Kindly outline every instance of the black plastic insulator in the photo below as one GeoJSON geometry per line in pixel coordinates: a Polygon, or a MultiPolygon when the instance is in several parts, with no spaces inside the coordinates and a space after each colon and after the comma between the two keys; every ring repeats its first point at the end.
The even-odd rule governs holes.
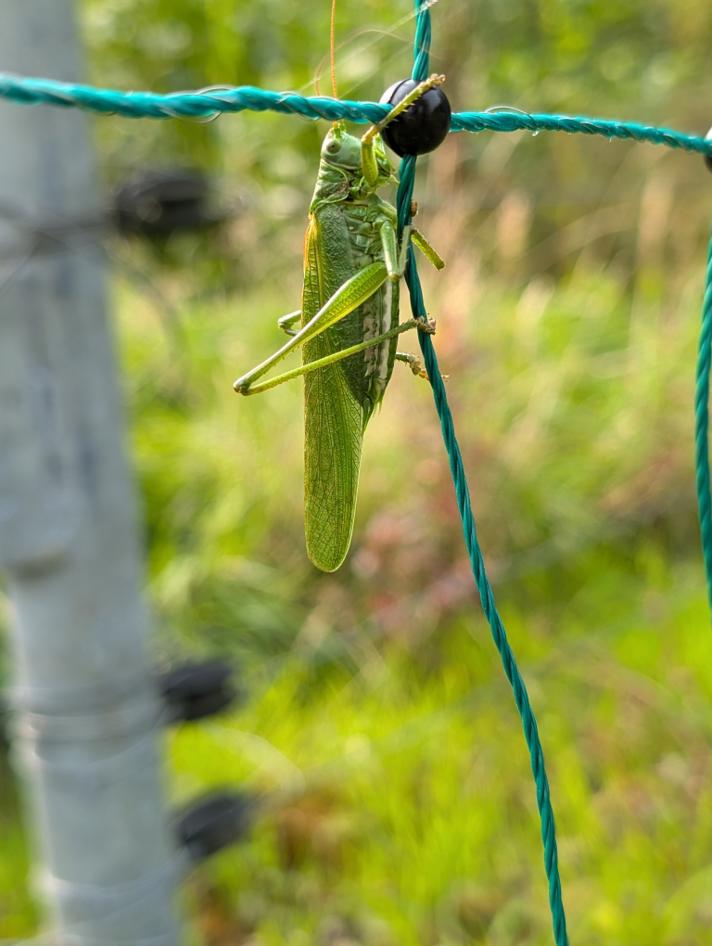
{"type": "MultiPolygon", "coordinates": [[[[708,169],[712,172],[712,153],[705,154],[705,162],[708,169]]],[[[712,142],[712,127],[706,136],[706,140],[712,142]]]]}
{"type": "Polygon", "coordinates": [[[187,662],[159,675],[158,684],[163,699],[169,710],[171,721],[193,721],[221,713],[229,709],[238,698],[239,692],[233,681],[233,667],[227,662],[218,658],[202,662],[187,662]]]}
{"type": "Polygon", "coordinates": [[[149,240],[162,239],[176,233],[196,231],[208,228],[228,216],[213,207],[210,178],[199,169],[168,168],[164,169],[148,169],[135,175],[119,185],[113,194],[113,215],[116,228],[122,235],[141,237],[149,240]]]}
{"type": "Polygon", "coordinates": [[[258,808],[258,803],[256,798],[247,794],[225,790],[210,793],[192,802],[183,809],[177,812],[174,818],[175,832],[179,844],[186,849],[191,860],[196,863],[202,861],[244,838],[253,824],[258,808]]]}
{"type": "MultiPolygon", "coordinates": [[[[439,146],[447,135],[450,127],[451,107],[447,97],[439,86],[429,90],[384,128],[381,135],[386,144],[400,157],[407,155],[417,156],[430,152],[439,146]]],[[[404,79],[393,84],[381,96],[380,103],[395,105],[419,84],[413,79],[404,79]]]]}

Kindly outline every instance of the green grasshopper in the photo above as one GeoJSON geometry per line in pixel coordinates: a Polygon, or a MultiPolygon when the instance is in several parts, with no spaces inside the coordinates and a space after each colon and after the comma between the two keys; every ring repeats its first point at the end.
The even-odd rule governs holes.
{"type": "Polygon", "coordinates": [[[321,158],[305,239],[302,309],[279,318],[278,325],[292,337],[272,355],[234,382],[235,391],[245,395],[263,392],[293,378],[305,375],[305,532],[308,557],[321,571],[336,571],[347,554],[353,530],[364,431],[389,382],[395,360],[407,362],[415,373],[425,376],[417,357],[396,351],[397,335],[414,328],[434,332],[434,324],[412,319],[399,325],[399,281],[403,275],[410,241],[440,270],[445,263],[419,232],[410,225],[405,228],[398,247],[396,209],[378,195],[379,188],[397,181],[379,132],[428,90],[444,82],[444,76],[433,76],[418,85],[377,124],[370,126],[360,139],[346,132],[343,121],[334,123],[322,143],[321,158]],[[254,383],[298,346],[302,346],[303,365],[258,383],[254,383]]]}

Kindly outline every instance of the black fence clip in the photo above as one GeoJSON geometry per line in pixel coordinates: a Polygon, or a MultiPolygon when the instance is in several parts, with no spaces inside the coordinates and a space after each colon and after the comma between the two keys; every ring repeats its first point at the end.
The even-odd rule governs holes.
{"type": "Polygon", "coordinates": [[[225,660],[213,659],[202,662],[187,662],[160,674],[157,679],[160,692],[168,710],[170,722],[185,722],[198,720],[224,712],[236,702],[240,694],[233,680],[233,667],[225,660]]]}
{"type": "Polygon", "coordinates": [[[188,856],[193,863],[199,863],[229,846],[245,838],[254,822],[259,805],[257,798],[248,794],[225,790],[211,792],[192,802],[188,806],[176,813],[174,820],[175,832],[178,842],[187,852],[188,856]]]}

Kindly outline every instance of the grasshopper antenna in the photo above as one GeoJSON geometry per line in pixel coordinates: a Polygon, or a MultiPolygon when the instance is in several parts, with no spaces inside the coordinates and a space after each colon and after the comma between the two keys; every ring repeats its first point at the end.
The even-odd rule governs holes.
{"type": "MultiPolygon", "coordinates": [[[[399,37],[397,31],[416,17],[417,13],[413,11],[386,25],[383,29],[366,27],[351,31],[344,40],[335,46],[335,50],[349,49],[344,55],[347,60],[357,58],[386,38],[397,41],[404,47],[410,44],[410,38],[399,37]],[[366,42],[354,47],[354,41],[366,36],[370,37],[366,42]]],[[[329,55],[327,52],[320,60],[313,78],[294,91],[304,94],[313,87],[316,95],[321,95],[320,88],[320,79],[329,55]]],[[[439,0],[425,0],[420,9],[426,9],[435,4],[439,0]]],[[[366,80],[362,77],[350,87],[350,91],[358,87],[366,80]]],[[[392,54],[387,61],[389,63],[401,53],[397,52],[392,54]]]]}
{"type": "Polygon", "coordinates": [[[330,29],[330,63],[331,79],[332,93],[334,98],[338,98],[335,63],[335,26],[336,0],[332,0],[331,6],[330,29]]]}
{"type": "MultiPolygon", "coordinates": [[[[336,80],[335,57],[335,24],[336,0],[332,0],[331,4],[330,23],[330,39],[329,52],[330,70],[332,94],[334,98],[338,98],[338,94],[336,80]]],[[[318,69],[314,82],[315,89],[317,96],[321,95],[320,86],[320,80],[321,64],[318,69]]],[[[332,126],[338,126],[344,123],[341,121],[335,121],[332,126]]]]}

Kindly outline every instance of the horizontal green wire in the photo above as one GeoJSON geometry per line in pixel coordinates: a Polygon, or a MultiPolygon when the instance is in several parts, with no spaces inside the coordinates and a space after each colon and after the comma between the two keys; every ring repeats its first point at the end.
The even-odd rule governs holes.
{"type": "MultiPolygon", "coordinates": [[[[115,114],[129,118],[209,118],[220,114],[246,111],[272,111],[331,121],[343,118],[358,124],[377,122],[389,112],[389,106],[367,101],[339,100],[323,96],[305,97],[294,92],[276,92],[250,86],[215,88],[162,95],[149,92],[124,92],[0,72],[0,97],[19,103],[81,108],[104,114],[115,114]]],[[[533,113],[503,108],[490,111],[453,113],[450,132],[471,132],[558,131],[648,142],[678,149],[712,155],[712,140],[670,129],[636,123],[581,116],[533,113]]]]}

